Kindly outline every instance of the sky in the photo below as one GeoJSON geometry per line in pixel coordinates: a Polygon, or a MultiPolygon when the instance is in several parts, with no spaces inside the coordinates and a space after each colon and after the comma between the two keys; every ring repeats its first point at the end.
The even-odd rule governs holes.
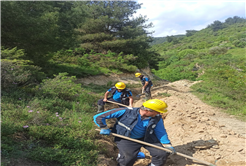
{"type": "Polygon", "coordinates": [[[210,24],[217,20],[224,22],[227,18],[237,16],[244,18],[246,18],[246,0],[135,0],[139,3],[144,3],[134,16],[145,15],[149,19],[147,23],[152,22],[155,27],[147,29],[149,31],[156,31],[151,35],[154,37],[162,37],[181,34],[186,34],[186,30],[200,30],[206,28],[210,24]]]}

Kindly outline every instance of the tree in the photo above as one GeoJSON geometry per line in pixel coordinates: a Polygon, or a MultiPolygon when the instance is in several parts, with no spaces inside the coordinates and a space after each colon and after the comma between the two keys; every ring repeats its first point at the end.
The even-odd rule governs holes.
{"type": "Polygon", "coordinates": [[[174,44],[178,44],[179,42],[178,36],[179,38],[178,34],[177,36],[172,36],[174,35],[170,36],[167,36],[167,42],[171,43],[172,42],[174,44]]]}
{"type": "Polygon", "coordinates": [[[237,23],[241,23],[246,22],[246,19],[238,17],[239,16],[235,16],[232,18],[230,17],[225,20],[225,23],[229,25],[231,25],[237,23]]]}
{"type": "Polygon", "coordinates": [[[186,36],[188,37],[193,35],[197,32],[199,31],[193,30],[186,30],[186,36]]]}
{"type": "Polygon", "coordinates": [[[153,32],[147,32],[145,29],[152,27],[152,24],[144,24],[147,20],[146,16],[141,16],[133,18],[133,14],[139,9],[141,8],[141,4],[139,4],[133,1],[91,1],[86,3],[88,6],[87,11],[90,15],[86,22],[79,30],[81,34],[80,40],[81,42],[81,47],[82,47],[89,51],[92,49],[97,52],[105,53],[109,50],[118,53],[122,52],[125,54],[132,54],[138,57],[138,59],[134,61],[128,62],[131,64],[138,65],[138,67],[148,65],[147,61],[151,59],[150,51],[146,50],[150,47],[148,43],[152,41],[152,37],[147,36],[153,32]]]}
{"type": "Polygon", "coordinates": [[[167,42],[169,42],[169,43],[173,41],[173,36],[167,36],[166,39],[167,37],[167,42]]]}
{"type": "Polygon", "coordinates": [[[211,27],[213,31],[217,31],[224,28],[224,27],[223,23],[217,20],[213,22],[210,27],[211,27]]]}
{"type": "Polygon", "coordinates": [[[35,64],[42,65],[49,57],[45,55],[50,52],[53,52],[63,48],[68,48],[75,45],[76,41],[76,33],[74,30],[74,28],[78,27],[83,20],[85,15],[84,9],[82,7],[83,3],[69,2],[64,2],[48,1],[44,2],[38,1],[5,1],[1,3],[1,23],[2,37],[1,35],[2,46],[5,46],[7,48],[13,48],[17,46],[19,50],[20,49],[24,49],[27,54],[28,59],[33,60],[35,64]]]}

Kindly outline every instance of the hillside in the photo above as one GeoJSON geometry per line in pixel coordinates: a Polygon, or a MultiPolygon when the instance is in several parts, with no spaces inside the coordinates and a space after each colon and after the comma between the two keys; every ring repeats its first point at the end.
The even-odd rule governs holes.
{"type": "MultiPolygon", "coordinates": [[[[230,49],[232,49],[236,47],[243,48],[245,47],[245,40],[244,42],[245,34],[245,19],[236,17],[233,23],[229,23],[226,21],[219,26],[218,29],[214,29],[214,27],[217,27],[216,22],[216,21],[205,28],[189,35],[189,30],[187,30],[186,36],[182,36],[181,38],[176,38],[177,40],[166,42],[161,44],[154,45],[152,48],[157,51],[161,54],[166,53],[163,51],[167,51],[167,49],[178,50],[193,49],[203,51],[205,51],[210,48],[216,46],[226,47],[230,47],[230,49]],[[237,23],[237,19],[239,19],[238,21],[237,23]]],[[[175,39],[175,36],[172,37],[175,39]]],[[[229,18],[227,19],[231,19],[233,18],[229,18]]]]}
{"type": "Polygon", "coordinates": [[[199,80],[203,80],[203,83],[198,86],[194,86],[193,89],[198,97],[206,103],[214,106],[226,109],[228,113],[244,118],[246,114],[246,95],[246,58],[245,54],[246,38],[246,33],[245,19],[241,19],[237,17],[228,19],[218,27],[216,21],[204,29],[181,38],[170,40],[169,42],[165,42],[161,44],[153,45],[151,49],[158,52],[160,55],[160,60],[158,64],[158,70],[152,70],[153,73],[159,77],[171,81],[175,81],[183,79],[186,79],[194,81],[199,80]],[[232,19],[233,23],[228,22],[232,19]]]}
{"type": "MultiPolygon", "coordinates": [[[[168,41],[169,36],[165,37],[153,37],[153,41],[149,44],[152,46],[158,44],[164,43],[164,42],[168,41]]],[[[169,37],[173,38],[178,38],[186,36],[184,35],[173,35],[169,37]]]]}

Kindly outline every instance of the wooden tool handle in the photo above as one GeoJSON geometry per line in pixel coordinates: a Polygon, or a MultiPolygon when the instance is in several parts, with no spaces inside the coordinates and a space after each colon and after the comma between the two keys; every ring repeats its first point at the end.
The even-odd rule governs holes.
{"type": "MultiPolygon", "coordinates": [[[[162,150],[169,152],[173,152],[171,150],[158,146],[142,141],[134,139],[128,137],[113,133],[110,133],[114,136],[129,140],[149,146],[162,150]]],[[[201,163],[211,166],[217,166],[215,165],[205,161],[200,160],[190,156],[177,152],[176,153],[176,154],[183,157],[188,158],[192,160],[195,160],[201,163]]],[[[94,130],[100,131],[100,129],[96,129],[94,130]]]]}

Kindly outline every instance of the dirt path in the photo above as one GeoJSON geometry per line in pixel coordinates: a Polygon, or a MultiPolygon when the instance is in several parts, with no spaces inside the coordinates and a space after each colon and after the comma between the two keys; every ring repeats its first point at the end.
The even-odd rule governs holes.
{"type": "MultiPolygon", "coordinates": [[[[172,82],[161,87],[154,87],[152,91],[152,97],[160,99],[164,101],[168,104],[168,113],[164,120],[164,123],[168,134],[172,144],[178,152],[191,156],[195,158],[215,164],[218,166],[245,166],[246,162],[245,151],[246,151],[245,144],[246,123],[238,120],[233,117],[220,112],[220,110],[204,103],[195,96],[190,93],[190,86],[197,82],[194,82],[183,80],[172,82]],[[162,98],[158,93],[167,93],[172,96],[162,98]]],[[[165,166],[197,166],[204,165],[197,162],[175,155],[170,156],[165,166]]],[[[148,151],[143,148],[140,150],[145,153],[147,157],[136,162],[133,166],[146,166],[151,160],[148,151]]],[[[111,166],[116,165],[116,162],[111,160],[106,160],[109,161],[98,164],[101,166],[111,166]]],[[[135,102],[134,107],[140,107],[145,100],[139,100],[135,102]]],[[[117,153],[117,148],[111,147],[112,156],[117,153]]]]}

